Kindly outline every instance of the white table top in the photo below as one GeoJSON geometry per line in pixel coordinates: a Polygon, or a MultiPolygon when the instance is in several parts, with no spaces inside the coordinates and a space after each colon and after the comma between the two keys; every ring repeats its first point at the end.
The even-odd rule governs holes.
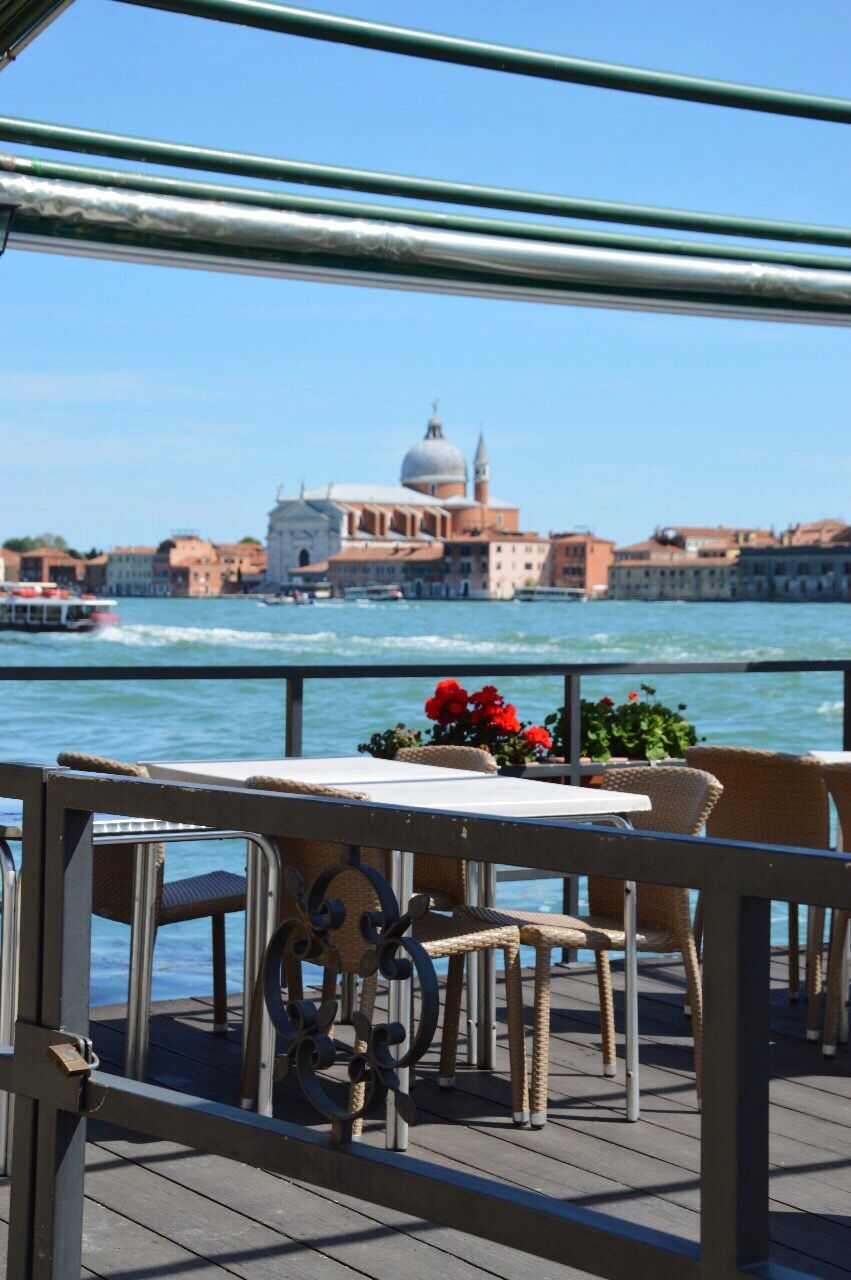
{"type": "Polygon", "coordinates": [[[566,786],[513,777],[391,761],[363,755],[351,757],[295,757],[282,759],[211,761],[144,761],[151,777],[166,781],[197,782],[216,785],[241,784],[253,774],[285,778],[361,791],[372,801],[408,809],[422,808],[503,817],[546,817],[585,818],[607,814],[623,814],[651,810],[649,797],[639,794],[566,786]]]}
{"type": "MultiPolygon", "coordinates": [[[[111,835],[131,833],[158,834],[208,830],[189,824],[184,824],[155,819],[142,819],[118,815],[102,814],[95,814],[93,820],[93,837],[97,838],[111,835]]],[[[0,838],[17,841],[21,838],[23,805],[19,800],[1,800],[0,805],[0,838]]]]}
{"type": "Polygon", "coordinates": [[[814,750],[809,753],[811,757],[818,759],[822,764],[837,764],[844,763],[851,764],[851,751],[826,751],[814,750]]]}

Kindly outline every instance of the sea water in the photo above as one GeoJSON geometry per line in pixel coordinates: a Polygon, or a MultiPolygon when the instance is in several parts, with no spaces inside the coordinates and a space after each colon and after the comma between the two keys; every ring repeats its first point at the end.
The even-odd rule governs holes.
{"type": "MultiPolygon", "coordinates": [[[[447,677],[460,662],[699,662],[848,657],[851,614],[847,605],[643,603],[320,602],[310,607],[270,607],[242,598],[213,600],[121,600],[121,624],[87,636],[0,634],[0,666],[132,666],[142,669],[175,664],[254,664],[439,663],[447,677]]],[[[222,681],[5,683],[0,728],[0,759],[52,763],[62,749],[126,759],[270,758],[284,753],[284,684],[237,679],[222,681]]],[[[841,747],[842,689],[840,673],[737,675],[665,675],[646,678],[668,705],[687,704],[687,714],[708,741],[804,752],[841,747]]],[[[427,679],[306,681],[304,754],[352,754],[371,733],[399,722],[426,727],[422,705],[432,686],[427,679]]],[[[162,1000],[211,990],[209,922],[198,920],[161,929],[155,956],[154,997],[162,1000]]],[[[128,929],[97,918],[93,924],[92,1003],[122,1002],[126,997],[128,929]]],[[[183,876],[220,866],[242,870],[244,845],[216,843],[167,847],[166,876],[183,876]]],[[[498,679],[524,721],[539,722],[562,701],[560,678],[498,679]]],[[[499,901],[540,910],[559,909],[560,885],[553,880],[502,885],[499,901]]],[[[243,917],[230,916],[227,925],[229,986],[241,989],[243,917]]],[[[638,677],[589,677],[582,682],[585,696],[622,698],[638,685],[638,677]]],[[[772,940],[785,941],[785,907],[776,904],[772,940]]],[[[465,682],[471,690],[487,680],[465,682]]]]}

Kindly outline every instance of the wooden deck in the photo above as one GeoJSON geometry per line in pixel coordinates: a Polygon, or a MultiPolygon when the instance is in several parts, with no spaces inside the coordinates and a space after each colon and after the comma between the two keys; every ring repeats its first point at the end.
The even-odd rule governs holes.
{"type": "MultiPolygon", "coordinates": [[[[350,1200],[164,1142],[119,1132],[90,1123],[83,1274],[117,1280],[146,1280],[157,1277],[329,1280],[404,1280],[570,1279],[580,1274],[368,1203],[350,1200]]],[[[688,1022],[683,1018],[681,971],[673,959],[642,962],[640,1007],[643,1119],[632,1126],[623,1119],[623,1083],[601,1076],[594,970],[560,971],[553,985],[554,1010],[549,1124],[543,1132],[519,1131],[511,1125],[503,1025],[494,1076],[462,1067],[454,1092],[438,1091],[433,1054],[413,1089],[421,1123],[412,1132],[411,1153],[488,1175],[696,1239],[699,1208],[699,1119],[695,1104],[688,1022]]],[[[851,1275],[851,1052],[842,1045],[833,1064],[804,1039],[803,1012],[785,998],[785,958],[774,957],[771,1138],[772,1240],[775,1260],[836,1280],[851,1275]]],[[[240,1049],[239,999],[228,1040],[212,1036],[211,1000],[201,998],[158,1005],[152,1024],[151,1078],[160,1084],[231,1102],[236,1099],[240,1049]]],[[[124,1037],[124,1008],[97,1010],[93,1035],[104,1067],[120,1069],[124,1037]]],[[[310,1124],[316,1120],[286,1084],[277,1099],[278,1114],[310,1124]]],[[[0,1212],[4,1251],[9,1189],[0,1183],[0,1212]]],[[[374,1125],[366,1140],[381,1140],[374,1125]]]]}

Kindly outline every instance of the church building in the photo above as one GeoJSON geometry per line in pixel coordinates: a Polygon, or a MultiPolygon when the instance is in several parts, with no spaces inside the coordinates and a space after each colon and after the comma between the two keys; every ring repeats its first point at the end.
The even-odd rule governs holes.
{"type": "Polygon", "coordinates": [[[288,497],[279,492],[277,503],[270,513],[268,531],[268,582],[276,587],[287,582],[292,572],[328,561],[331,556],[352,549],[387,548],[439,544],[457,537],[517,532],[519,525],[519,508],[490,496],[490,466],[484,439],[480,436],[473,464],[473,496],[468,496],[468,467],[462,452],[445,438],[436,404],[424,437],[409,449],[402,462],[399,485],[335,482],[288,497]]]}

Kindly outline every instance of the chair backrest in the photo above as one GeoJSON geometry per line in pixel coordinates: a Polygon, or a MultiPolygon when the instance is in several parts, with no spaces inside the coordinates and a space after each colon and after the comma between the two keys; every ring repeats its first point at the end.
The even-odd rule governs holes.
{"type": "MultiPolygon", "coordinates": [[[[639,829],[698,836],[724,790],[718,780],[708,772],[683,766],[659,765],[607,769],[601,789],[647,795],[651,798],[652,810],[631,815],[633,826],[639,829]]],[[[663,930],[675,935],[682,931],[688,918],[688,891],[679,887],[643,884],[637,885],[637,915],[639,928],[663,930]]],[[[588,881],[590,914],[619,919],[623,913],[623,881],[591,876],[588,881]]]]}
{"type": "MultiPolygon", "coordinates": [[[[126,924],[132,924],[134,895],[135,845],[97,844],[93,851],[93,914],[126,924]]],[[[118,775],[128,777],[146,778],[150,775],[144,766],[77,752],[60,752],[56,758],[59,765],[76,771],[118,775]]],[[[155,905],[155,921],[159,916],[162,898],[164,859],[164,845],[156,843],[157,883],[155,905]]]]}
{"type": "Polygon", "coordinates": [[[725,746],[697,746],[686,749],[684,753],[689,765],[712,773],[723,785],[723,794],[707,823],[708,835],[724,839],[825,849],[829,842],[829,811],[822,767],[816,759],[766,750],[725,746]]]}
{"type": "MultiPolygon", "coordinates": [[[[379,909],[377,897],[365,877],[353,870],[344,872],[335,879],[329,891],[330,896],[340,899],[345,905],[345,919],[341,927],[332,933],[331,942],[339,952],[343,973],[356,973],[367,945],[362,936],[359,925],[362,914],[379,909]]],[[[307,891],[318,875],[328,867],[340,862],[344,846],[335,842],[277,836],[284,869],[291,868],[298,872],[307,891]]],[[[369,798],[363,793],[331,786],[308,783],[297,780],[255,775],[246,780],[245,785],[248,789],[309,796],[361,800],[369,798]]],[[[362,861],[378,869],[385,876],[389,876],[389,854],[385,851],[363,847],[361,853],[362,861]]],[[[278,917],[282,920],[297,914],[295,897],[283,886],[278,917]]]]}
{"type": "Polygon", "coordinates": [[[823,775],[827,788],[835,803],[840,831],[837,846],[845,851],[851,851],[851,763],[838,763],[823,766],[823,775]]]}
{"type": "MultiPolygon", "coordinates": [[[[428,893],[437,908],[449,908],[466,903],[467,875],[466,861],[418,853],[414,859],[414,892],[428,893]]],[[[428,745],[400,749],[395,758],[400,761],[446,768],[452,768],[493,774],[498,772],[498,767],[492,755],[486,750],[472,746],[456,745],[428,745]]]]}

